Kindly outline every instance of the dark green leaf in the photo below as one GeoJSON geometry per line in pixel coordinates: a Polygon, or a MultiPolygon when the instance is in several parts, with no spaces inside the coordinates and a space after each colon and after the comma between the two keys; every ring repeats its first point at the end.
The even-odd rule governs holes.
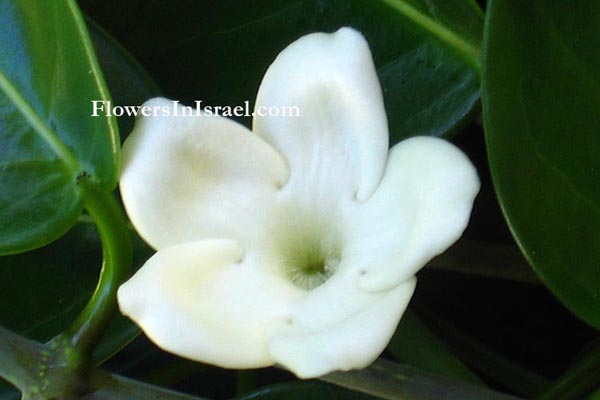
{"type": "Polygon", "coordinates": [[[585,398],[585,400],[600,400],[600,388],[599,388],[594,392],[590,394],[590,395],[585,398]]]}
{"type": "Polygon", "coordinates": [[[137,0],[125,2],[107,1],[100,5],[96,2],[84,0],[81,6],[93,9],[100,22],[106,24],[142,60],[168,96],[184,101],[202,100],[204,104],[221,105],[236,105],[246,101],[253,102],[264,72],[279,52],[298,37],[313,31],[333,31],[343,26],[353,26],[362,32],[370,43],[383,88],[389,119],[393,143],[412,135],[447,136],[461,126],[477,107],[479,98],[479,78],[472,69],[473,55],[466,56],[463,47],[478,48],[482,30],[481,12],[474,3],[466,0],[406,1],[342,0],[310,0],[301,2],[286,0],[268,2],[258,1],[185,1],[162,3],[137,0]],[[409,15],[404,6],[399,11],[395,6],[399,3],[415,11],[409,15]]]}
{"type": "Polygon", "coordinates": [[[74,222],[82,208],[76,185],[76,177],[84,171],[109,189],[113,188],[117,181],[118,145],[117,128],[113,118],[90,117],[91,100],[108,100],[108,94],[84,24],[74,0],[61,0],[41,2],[32,0],[0,0],[0,117],[0,184],[2,188],[0,199],[0,254],[8,254],[35,248],[50,242],[65,233],[74,222]]]}
{"type": "Polygon", "coordinates": [[[471,239],[463,237],[446,251],[429,262],[426,268],[435,270],[448,271],[477,276],[534,284],[540,284],[539,279],[531,269],[517,246],[513,244],[503,244],[471,239]]]}
{"type": "Polygon", "coordinates": [[[278,384],[262,388],[256,391],[235,398],[235,400],[304,400],[308,399],[315,400],[372,400],[377,398],[354,391],[332,385],[314,381],[308,381],[306,382],[298,382],[278,384]]]}
{"type": "Polygon", "coordinates": [[[571,366],[563,375],[549,386],[543,393],[537,396],[537,400],[553,400],[576,399],[581,399],[588,395],[593,396],[595,391],[600,390],[600,342],[596,342],[589,352],[579,359],[576,364],[571,366]]]}
{"type": "Polygon", "coordinates": [[[392,353],[398,362],[411,365],[420,369],[458,380],[474,383],[481,383],[478,377],[472,372],[436,337],[432,334],[429,330],[418,318],[414,313],[407,311],[403,317],[392,340],[388,346],[388,350],[392,353]]]}
{"type": "MultiPolygon", "coordinates": [[[[73,229],[62,238],[49,245],[34,251],[17,255],[0,257],[0,323],[15,332],[41,342],[46,342],[67,327],[86,304],[95,288],[102,260],[101,244],[93,223],[82,222],[75,225],[73,229]]],[[[105,359],[132,339],[138,332],[137,328],[122,316],[114,321],[95,353],[97,359],[105,359]]],[[[136,244],[136,261],[138,265],[148,256],[149,250],[138,240],[136,244]]]]}
{"type": "MultiPolygon", "coordinates": [[[[91,19],[86,18],[98,60],[104,74],[106,82],[109,88],[115,105],[138,105],[148,99],[159,95],[160,91],[156,84],[142,67],[131,56],[126,50],[91,19]]],[[[131,131],[133,127],[134,117],[125,115],[117,119],[122,142],[131,131]]]]}
{"type": "Polygon", "coordinates": [[[419,25],[424,29],[452,47],[464,57],[471,57],[473,63],[480,64],[480,49],[483,31],[482,23],[484,15],[482,11],[475,0],[453,0],[449,1],[435,0],[382,0],[419,25]]]}
{"type": "Polygon", "coordinates": [[[501,354],[467,333],[446,320],[447,316],[438,315],[425,307],[420,315],[430,329],[443,339],[445,344],[465,363],[470,366],[487,382],[508,389],[513,393],[529,398],[537,395],[551,384],[548,379],[520,365],[510,358],[501,354]]]}
{"type": "Polygon", "coordinates": [[[34,251],[17,255],[0,257],[0,281],[2,285],[0,292],[0,322],[9,329],[35,340],[46,342],[68,325],[86,303],[94,289],[97,280],[102,257],[99,240],[93,223],[79,223],[70,232],[54,243],[34,251]]]}
{"type": "Polygon", "coordinates": [[[370,366],[362,370],[345,372],[333,372],[318,379],[343,387],[388,400],[435,400],[439,399],[454,400],[516,400],[518,398],[490,390],[484,387],[461,382],[454,381],[444,377],[424,372],[409,366],[393,363],[380,358],[370,366]]]}
{"type": "Polygon", "coordinates": [[[21,397],[20,393],[17,389],[12,387],[7,383],[5,382],[0,378],[0,400],[17,400],[21,399],[21,397]]]}
{"type": "Polygon", "coordinates": [[[498,197],[512,232],[535,271],[559,299],[578,316],[596,328],[600,328],[600,58],[600,3],[594,0],[573,2],[545,0],[524,1],[498,0],[491,4],[486,29],[484,76],[484,113],[490,165],[498,197]]]}
{"type": "MultiPolygon", "coordinates": [[[[101,245],[93,223],[84,221],[76,224],[66,235],[53,243],[37,250],[22,254],[0,257],[0,324],[18,333],[41,342],[46,342],[66,328],[85,306],[95,288],[102,259],[101,245]]],[[[113,321],[94,352],[94,358],[99,362],[108,358],[132,340],[139,332],[138,328],[126,318],[119,315],[113,321]]],[[[134,237],[134,265],[138,266],[147,259],[152,252],[139,238],[134,237]]],[[[0,380],[0,400],[19,398],[14,390],[0,380]]]]}
{"type": "Polygon", "coordinates": [[[124,377],[100,371],[95,371],[90,380],[90,385],[91,393],[82,397],[82,400],[208,400],[203,398],[182,393],[151,385],[124,377]]]}

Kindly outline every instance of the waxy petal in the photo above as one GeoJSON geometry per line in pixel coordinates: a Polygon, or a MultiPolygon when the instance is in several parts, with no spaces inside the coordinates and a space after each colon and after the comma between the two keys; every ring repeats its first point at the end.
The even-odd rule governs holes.
{"type": "Polygon", "coordinates": [[[361,34],[350,28],[343,28],[332,34],[314,33],[300,38],[281,52],[267,71],[258,92],[255,111],[262,107],[296,106],[301,116],[291,117],[254,116],[253,131],[264,138],[276,148],[288,162],[291,170],[290,185],[299,186],[299,196],[308,191],[312,196],[307,200],[316,203],[335,200],[341,196],[363,200],[371,195],[381,178],[388,146],[388,129],[381,89],[368,45],[361,34]]]}
{"type": "MultiPolygon", "coordinates": [[[[160,116],[140,117],[136,122],[135,128],[123,146],[123,165],[120,184],[121,193],[128,215],[142,237],[157,249],[176,244],[208,238],[229,238],[246,245],[248,240],[254,240],[253,233],[270,211],[269,205],[278,189],[288,178],[288,169],[284,159],[270,146],[240,124],[222,117],[201,115],[197,116],[160,116]]],[[[144,103],[150,107],[172,107],[172,103],[165,99],[157,98],[144,103]]]]}
{"type": "MultiPolygon", "coordinates": [[[[373,362],[385,348],[393,334],[400,319],[404,312],[415,289],[416,279],[413,277],[393,289],[380,293],[377,299],[365,305],[353,315],[336,315],[332,320],[338,322],[324,329],[313,327],[309,319],[301,322],[294,320],[294,324],[279,327],[278,331],[271,338],[270,351],[277,362],[285,366],[302,378],[311,378],[323,375],[336,370],[347,370],[364,368],[373,362]]],[[[329,308],[331,313],[335,313],[336,308],[335,304],[321,304],[320,308],[329,308]]],[[[337,294],[345,298],[358,294],[354,290],[337,294]]],[[[313,312],[319,312],[318,308],[313,312]]]]}
{"type": "Polygon", "coordinates": [[[360,284],[365,290],[376,291],[391,288],[413,275],[431,259],[445,250],[461,236],[469,220],[473,202],[479,190],[480,183],[475,169],[463,152],[447,141],[431,137],[415,137],[400,142],[391,149],[383,179],[375,194],[358,209],[350,221],[352,226],[347,229],[353,235],[347,246],[347,256],[353,260],[353,268],[359,268],[361,273],[360,284]]]}
{"type": "Polygon", "coordinates": [[[247,254],[235,242],[227,240],[205,240],[172,246],[158,251],[129,281],[120,287],[118,294],[119,305],[122,312],[136,322],[151,340],[163,349],[187,358],[229,368],[253,368],[271,365],[275,362],[268,348],[268,332],[270,326],[289,317],[288,305],[298,292],[274,275],[263,274],[257,264],[261,261],[247,254]]]}

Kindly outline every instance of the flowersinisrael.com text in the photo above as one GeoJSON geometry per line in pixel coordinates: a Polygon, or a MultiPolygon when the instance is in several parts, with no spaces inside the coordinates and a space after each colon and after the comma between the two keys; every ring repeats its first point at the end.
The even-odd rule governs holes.
{"type": "Polygon", "coordinates": [[[249,101],[244,101],[243,105],[231,106],[203,106],[201,100],[195,101],[194,107],[181,105],[179,101],[171,101],[170,106],[126,105],[113,105],[111,101],[91,100],[91,116],[95,117],[104,116],[143,116],[147,117],[156,116],[207,116],[240,117],[269,116],[295,117],[300,116],[300,110],[298,106],[261,106],[252,111],[250,107],[249,101]]]}

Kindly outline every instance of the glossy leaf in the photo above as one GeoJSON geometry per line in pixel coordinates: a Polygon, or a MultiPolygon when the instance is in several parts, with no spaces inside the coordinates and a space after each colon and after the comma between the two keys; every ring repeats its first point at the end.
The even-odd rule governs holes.
{"type": "MultiPolygon", "coordinates": [[[[133,105],[140,104],[153,97],[160,95],[160,89],[148,74],[128,52],[96,23],[91,18],[85,18],[87,23],[96,54],[115,105],[133,105]]],[[[125,115],[117,118],[121,139],[121,143],[128,136],[133,127],[135,117],[125,115]]]]}
{"type": "Polygon", "coordinates": [[[598,389],[586,397],[585,400],[600,400],[600,388],[598,388],[598,389]]]}
{"type": "MultiPolygon", "coordinates": [[[[0,257],[0,324],[36,340],[45,341],[57,334],[67,325],[86,303],[95,287],[102,260],[101,244],[94,225],[89,217],[83,216],[68,234],[55,243],[34,251],[18,255],[0,257]]],[[[90,29],[101,65],[105,73],[116,103],[139,102],[158,93],[156,87],[134,60],[108,36],[93,24],[90,29]]],[[[138,238],[134,238],[134,266],[138,266],[150,256],[151,250],[138,238]]],[[[123,339],[117,342],[127,342],[131,337],[131,324],[113,327],[111,331],[116,336],[124,335],[123,339]]],[[[103,351],[101,343],[100,355],[105,357],[120,346],[108,345],[103,351]]],[[[124,119],[123,124],[131,126],[131,121],[124,119]]]]}
{"type": "Polygon", "coordinates": [[[95,371],[90,380],[90,385],[91,393],[85,396],[85,400],[177,400],[207,400],[207,399],[182,393],[151,385],[124,377],[100,371],[95,371]]]}
{"type": "Polygon", "coordinates": [[[20,394],[17,390],[12,388],[8,383],[5,383],[0,377],[0,400],[17,400],[21,399],[21,395],[20,394]]]}
{"type": "MultiPolygon", "coordinates": [[[[37,250],[17,255],[0,257],[0,324],[22,335],[40,342],[46,342],[67,327],[86,304],[95,288],[102,260],[101,245],[93,223],[82,222],[75,225],[73,229],[58,241],[37,250]]],[[[138,333],[137,328],[125,318],[121,317],[113,322],[105,338],[96,350],[96,359],[104,359],[128,342],[138,333]]],[[[136,245],[136,264],[141,264],[152,252],[137,239],[136,245]]]]}
{"type": "Polygon", "coordinates": [[[490,165],[498,197],[513,234],[531,265],[550,290],[578,316],[596,328],[600,328],[600,55],[600,3],[596,1],[565,2],[546,0],[523,1],[513,0],[497,0],[491,3],[486,28],[484,79],[484,114],[490,165]]]}
{"type": "Polygon", "coordinates": [[[118,147],[117,127],[113,118],[90,117],[90,101],[109,98],[83,20],[73,0],[42,2],[31,0],[1,0],[0,5],[0,114],[0,157],[2,161],[0,172],[2,191],[0,198],[0,254],[14,253],[41,246],[61,236],[74,223],[82,208],[76,185],[77,176],[84,171],[108,188],[114,188],[117,179],[118,147]]]}
{"type": "MultiPolygon", "coordinates": [[[[0,324],[32,338],[45,341],[56,335],[69,324],[87,302],[97,282],[99,269],[102,261],[101,245],[92,220],[84,216],[63,238],[43,248],[24,254],[0,257],[0,324]]],[[[156,86],[130,56],[108,36],[92,23],[90,30],[99,61],[116,104],[136,103],[158,94],[156,86]]],[[[94,353],[98,361],[108,358],[131,340],[140,331],[128,319],[121,317],[115,319],[94,353]]],[[[134,236],[134,266],[140,266],[153,252],[138,238],[134,236]]],[[[19,399],[18,393],[0,380],[0,400],[19,399]]],[[[133,121],[122,118],[117,122],[124,127],[131,127],[133,121]]]]}
{"type": "Polygon", "coordinates": [[[537,396],[538,400],[577,399],[583,398],[587,395],[591,395],[600,388],[600,342],[598,342],[586,354],[573,365],[558,379],[549,386],[544,392],[537,396]]]}
{"type": "Polygon", "coordinates": [[[332,385],[314,381],[308,381],[306,382],[297,382],[278,384],[262,388],[253,392],[236,397],[235,400],[303,400],[307,399],[316,400],[373,400],[378,398],[354,391],[332,385]]]}
{"type": "Polygon", "coordinates": [[[238,105],[245,101],[252,103],[265,70],[282,49],[300,36],[313,31],[333,31],[344,25],[355,27],[365,35],[372,49],[385,96],[393,142],[412,135],[448,136],[464,123],[478,106],[479,94],[479,78],[472,68],[473,56],[465,54],[455,41],[446,40],[449,33],[467,48],[478,48],[482,30],[482,15],[475,3],[467,0],[408,1],[396,0],[383,1],[365,0],[310,0],[301,2],[286,0],[267,2],[256,1],[234,2],[183,1],[164,3],[137,0],[125,2],[107,1],[100,5],[90,0],[82,0],[82,7],[93,8],[100,22],[111,27],[111,31],[137,56],[157,80],[167,96],[183,101],[202,100],[205,105],[238,105]],[[406,13],[407,6],[413,13],[406,13]]]}
{"type": "Polygon", "coordinates": [[[318,379],[349,389],[384,399],[393,400],[400,399],[415,400],[419,399],[474,400],[484,399],[489,400],[518,400],[515,397],[491,390],[484,387],[456,381],[447,378],[421,371],[409,366],[393,363],[379,358],[370,366],[362,370],[343,372],[333,372],[318,379]]]}
{"type": "MultiPolygon", "coordinates": [[[[46,342],[69,326],[86,304],[95,288],[102,260],[101,245],[93,222],[79,222],[63,237],[51,244],[31,252],[15,255],[0,257],[0,324],[22,335],[40,342],[46,342]]],[[[128,343],[139,333],[139,329],[128,318],[118,315],[113,321],[94,352],[94,358],[99,362],[109,357],[128,343]]],[[[134,243],[135,265],[139,266],[153,252],[137,237],[134,243]]],[[[0,382],[0,399],[11,398],[13,391],[0,382]]]]}

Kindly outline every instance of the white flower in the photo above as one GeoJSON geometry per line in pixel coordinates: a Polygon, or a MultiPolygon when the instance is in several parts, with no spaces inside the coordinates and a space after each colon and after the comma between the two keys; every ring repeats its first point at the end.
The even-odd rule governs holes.
{"type": "MultiPolygon", "coordinates": [[[[233,121],[217,116],[141,117],[124,146],[121,191],[128,214],[138,231],[158,251],[117,293],[121,311],[133,319],[159,347],[188,358],[229,368],[252,368],[281,364],[302,378],[315,377],[332,371],[366,367],[384,350],[415,289],[415,272],[459,238],[467,223],[479,183],[475,169],[462,152],[444,140],[421,136],[400,142],[388,151],[388,130],[381,90],[367,43],[357,31],[345,27],[332,34],[317,33],[304,36],[282,51],[265,74],[255,106],[299,106],[301,117],[254,117],[252,132],[233,121]]],[[[167,99],[152,99],[146,106],[172,106],[167,99]]]]}

